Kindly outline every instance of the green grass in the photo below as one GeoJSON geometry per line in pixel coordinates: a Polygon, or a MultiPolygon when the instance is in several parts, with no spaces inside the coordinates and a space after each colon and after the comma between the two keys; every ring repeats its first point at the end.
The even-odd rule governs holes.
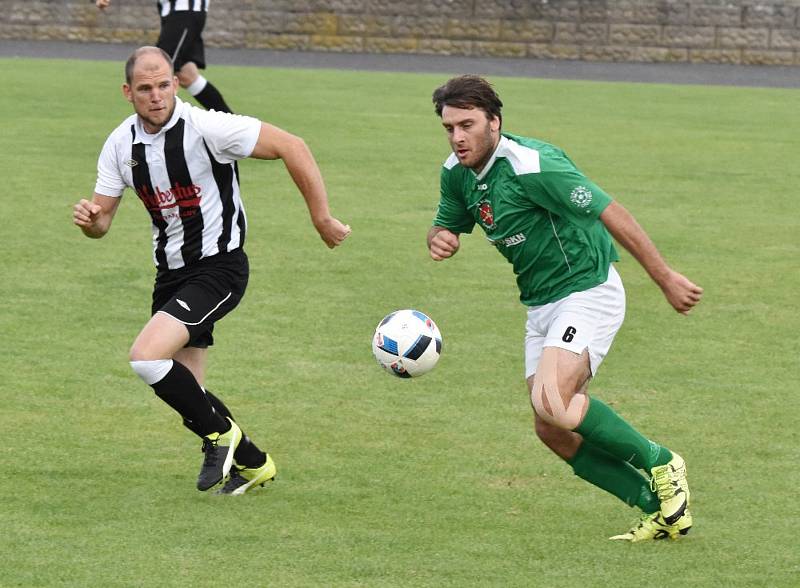
{"type": "Polygon", "coordinates": [[[200,446],[127,367],[127,348],[147,318],[152,277],[148,217],[129,191],[108,236],[100,241],[85,239],[71,223],[71,204],[93,191],[97,155],[109,132],[130,112],[119,91],[121,63],[4,59],[0,138],[4,257],[0,296],[3,456],[0,584],[4,586],[353,586],[381,587],[548,586],[797,586],[800,582],[797,543],[798,436],[797,417],[799,225],[797,91],[496,78],[507,130],[557,143],[595,180],[633,212],[674,266],[706,289],[704,301],[689,318],[675,314],[630,255],[618,264],[629,294],[628,318],[592,389],[649,436],[679,451],[689,463],[696,528],[683,541],[624,546],[605,540],[630,524],[636,513],[578,479],[535,439],[523,378],[522,345],[524,318],[510,269],[479,234],[465,238],[460,255],[441,265],[429,261],[423,240],[437,201],[439,167],[449,151],[428,97],[447,75],[212,67],[209,74],[233,107],[303,135],[313,149],[325,176],[334,213],[354,229],[343,248],[327,251],[307,219],[304,203],[279,162],[244,161],[241,168],[249,221],[250,289],[239,309],[217,326],[207,386],[224,397],[247,431],[276,457],[280,477],[268,490],[230,501],[194,490],[200,446]],[[434,317],[445,335],[444,354],[437,369],[418,381],[395,380],[378,369],[369,353],[372,329],[387,311],[417,307],[434,317]]]}

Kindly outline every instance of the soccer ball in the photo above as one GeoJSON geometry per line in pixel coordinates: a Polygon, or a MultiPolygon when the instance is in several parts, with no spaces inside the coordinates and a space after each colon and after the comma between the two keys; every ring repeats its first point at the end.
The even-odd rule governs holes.
{"type": "Polygon", "coordinates": [[[417,377],[429,372],[436,364],[440,356],[442,345],[442,336],[436,324],[425,314],[416,310],[406,309],[396,311],[383,318],[376,328],[372,343],[373,354],[380,365],[391,374],[403,378],[417,377]]]}

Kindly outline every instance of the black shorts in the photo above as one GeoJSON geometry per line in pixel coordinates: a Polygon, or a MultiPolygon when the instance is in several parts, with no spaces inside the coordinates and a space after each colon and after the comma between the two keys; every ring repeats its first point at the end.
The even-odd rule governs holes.
{"type": "Polygon", "coordinates": [[[186,62],[194,62],[200,70],[206,67],[202,34],[205,24],[206,12],[177,11],[161,18],[161,27],[157,47],[162,48],[173,60],[176,73],[186,62]]]}
{"type": "Polygon", "coordinates": [[[152,314],[164,312],[185,325],[189,331],[190,337],[186,347],[196,347],[203,348],[213,345],[213,324],[234,309],[244,295],[248,281],[249,269],[248,259],[242,248],[231,252],[214,255],[177,270],[161,271],[157,273],[152,299],[152,314]]]}

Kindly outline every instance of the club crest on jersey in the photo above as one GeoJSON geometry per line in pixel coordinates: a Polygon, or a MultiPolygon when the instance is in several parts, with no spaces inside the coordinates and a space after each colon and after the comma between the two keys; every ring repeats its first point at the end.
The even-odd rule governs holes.
{"type": "Polygon", "coordinates": [[[487,230],[493,230],[496,226],[493,215],[493,211],[491,204],[488,200],[483,200],[478,203],[477,209],[478,213],[478,219],[481,225],[487,230]]]}
{"type": "Polygon", "coordinates": [[[580,208],[585,208],[592,202],[592,192],[587,188],[583,186],[578,186],[571,191],[570,198],[571,202],[580,208]]]}

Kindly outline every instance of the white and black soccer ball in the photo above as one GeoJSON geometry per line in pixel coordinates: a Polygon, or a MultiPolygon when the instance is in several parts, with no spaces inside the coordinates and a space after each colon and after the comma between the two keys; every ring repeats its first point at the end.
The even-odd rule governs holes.
{"type": "Polygon", "coordinates": [[[380,365],[391,374],[403,378],[418,377],[430,371],[438,362],[442,348],[442,336],[436,324],[425,314],[416,310],[406,309],[393,312],[382,319],[375,331],[372,343],[373,354],[380,365]]]}

